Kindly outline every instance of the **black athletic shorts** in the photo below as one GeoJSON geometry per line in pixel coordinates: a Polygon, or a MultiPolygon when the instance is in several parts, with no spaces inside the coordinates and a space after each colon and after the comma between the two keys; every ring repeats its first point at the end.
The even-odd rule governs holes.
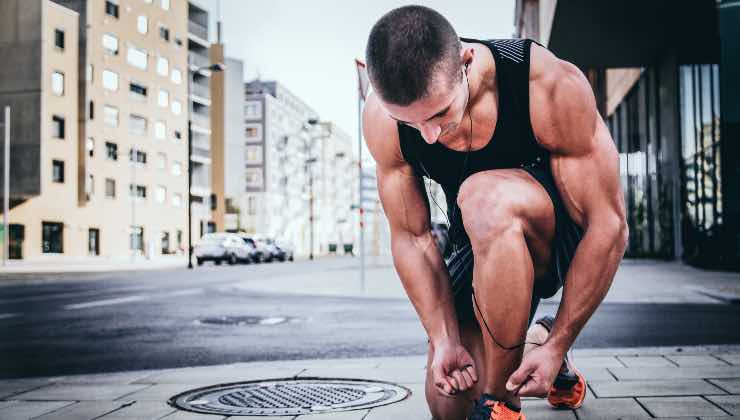
{"type": "MultiPolygon", "coordinates": [[[[576,249],[582,237],[583,231],[571,218],[567,212],[554,182],[550,171],[544,165],[524,167],[547,191],[553,203],[556,221],[556,228],[552,243],[551,261],[547,275],[535,282],[530,311],[530,324],[541,298],[550,298],[563,286],[565,277],[576,249]]],[[[469,240],[465,240],[456,247],[446,264],[452,285],[457,316],[460,322],[475,321],[472,299],[473,287],[473,269],[474,261],[472,249],[469,240]]]]}

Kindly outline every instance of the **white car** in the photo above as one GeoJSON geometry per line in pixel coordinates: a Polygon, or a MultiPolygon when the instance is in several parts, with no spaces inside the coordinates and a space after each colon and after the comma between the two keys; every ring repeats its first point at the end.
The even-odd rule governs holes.
{"type": "Polygon", "coordinates": [[[196,245],[194,249],[197,265],[201,265],[207,261],[212,261],[218,265],[225,261],[232,265],[241,262],[249,262],[252,257],[252,248],[247,245],[239,235],[228,233],[210,233],[203,236],[196,245]]]}

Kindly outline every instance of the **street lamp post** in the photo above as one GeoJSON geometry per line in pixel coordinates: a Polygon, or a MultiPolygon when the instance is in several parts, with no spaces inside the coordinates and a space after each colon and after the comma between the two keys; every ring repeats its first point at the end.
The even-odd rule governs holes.
{"type": "MultiPolygon", "coordinates": [[[[187,160],[188,164],[187,212],[188,216],[188,269],[193,269],[192,258],[193,251],[192,240],[192,196],[191,192],[192,184],[192,177],[193,167],[191,159],[192,155],[192,108],[190,96],[192,89],[192,83],[193,75],[188,74],[188,96],[187,100],[188,108],[188,132],[187,136],[188,150],[187,160]]],[[[224,71],[226,67],[223,63],[216,63],[211,65],[199,67],[194,70],[193,74],[206,70],[215,72],[224,71]]]]}

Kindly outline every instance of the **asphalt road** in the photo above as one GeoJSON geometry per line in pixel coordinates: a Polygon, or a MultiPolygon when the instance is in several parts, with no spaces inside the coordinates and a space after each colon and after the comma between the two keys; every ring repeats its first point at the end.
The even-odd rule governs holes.
{"type": "MultiPolygon", "coordinates": [[[[281,276],[300,270],[318,270],[323,262],[300,261],[247,266],[205,266],[192,271],[168,270],[96,274],[24,275],[0,277],[0,378],[61,375],[178,367],[264,360],[360,357],[424,354],[427,348],[426,336],[410,303],[405,299],[281,295],[250,292],[236,285],[251,281],[279,281],[281,276]]],[[[577,341],[576,347],[683,346],[705,344],[740,344],[740,331],[735,323],[740,317],[740,307],[720,304],[638,304],[606,303],[601,306],[577,341]]],[[[555,313],[554,304],[542,304],[538,313],[555,313]]]]}

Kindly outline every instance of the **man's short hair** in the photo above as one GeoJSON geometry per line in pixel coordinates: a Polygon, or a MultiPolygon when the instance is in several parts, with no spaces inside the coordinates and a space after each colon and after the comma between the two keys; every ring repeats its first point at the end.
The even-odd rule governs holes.
{"type": "Polygon", "coordinates": [[[378,20],[371,30],[366,49],[366,59],[369,77],[374,89],[386,102],[402,106],[406,106],[427,95],[432,78],[438,76],[447,77],[450,84],[462,77],[459,67],[460,40],[451,23],[439,13],[429,8],[421,6],[405,6],[390,11],[378,20]]]}

